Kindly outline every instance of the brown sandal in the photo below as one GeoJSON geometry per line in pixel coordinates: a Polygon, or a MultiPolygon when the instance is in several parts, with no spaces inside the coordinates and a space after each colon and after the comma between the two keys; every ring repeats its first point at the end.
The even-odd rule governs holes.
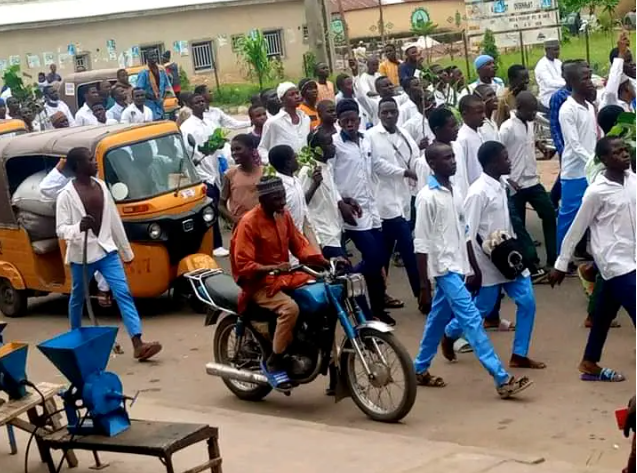
{"type": "Polygon", "coordinates": [[[144,343],[136,348],[134,352],[134,358],[140,361],[146,361],[159,353],[162,349],[162,345],[158,342],[151,342],[149,343],[144,343]]]}
{"type": "Polygon", "coordinates": [[[537,369],[544,369],[548,366],[545,363],[531,359],[527,357],[524,357],[513,355],[512,356],[509,363],[509,367],[514,368],[537,369]]]}
{"type": "Polygon", "coordinates": [[[498,387],[497,391],[499,395],[502,399],[507,399],[512,397],[516,395],[529,387],[534,383],[526,376],[518,378],[511,376],[508,382],[498,387]]]}
{"type": "Polygon", "coordinates": [[[109,292],[98,291],[97,296],[97,300],[100,307],[104,308],[108,308],[112,306],[112,294],[109,292]]]}
{"type": "Polygon", "coordinates": [[[422,386],[429,387],[441,388],[446,386],[445,381],[440,377],[432,375],[427,371],[423,373],[416,374],[417,383],[422,386]]]}
{"type": "Polygon", "coordinates": [[[404,302],[391,296],[387,294],[386,293],[384,303],[384,307],[387,309],[399,309],[404,307],[404,302]]]}

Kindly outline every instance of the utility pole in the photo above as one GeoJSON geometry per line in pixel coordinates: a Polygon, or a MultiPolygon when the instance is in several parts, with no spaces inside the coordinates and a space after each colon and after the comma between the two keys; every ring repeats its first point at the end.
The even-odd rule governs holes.
{"type": "Polygon", "coordinates": [[[342,0],[337,0],[340,18],[343,26],[343,38],[346,45],[347,54],[349,59],[353,57],[349,35],[349,31],[347,22],[345,16],[345,14],[342,3],[342,0]]]}
{"type": "Polygon", "coordinates": [[[316,58],[316,62],[322,62],[329,63],[328,59],[326,39],[325,38],[325,28],[323,24],[323,9],[321,4],[321,0],[303,0],[308,32],[308,36],[310,47],[316,58]]]}
{"type": "Polygon", "coordinates": [[[385,29],[384,16],[382,0],[378,0],[379,8],[379,30],[381,42],[381,44],[385,44],[385,29]]]}

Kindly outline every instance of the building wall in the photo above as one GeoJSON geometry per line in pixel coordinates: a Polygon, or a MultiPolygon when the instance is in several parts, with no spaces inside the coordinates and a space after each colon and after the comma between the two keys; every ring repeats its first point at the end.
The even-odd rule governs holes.
{"type": "Polygon", "coordinates": [[[135,46],[141,47],[161,42],[166,50],[171,49],[173,60],[182,66],[193,82],[214,81],[212,71],[194,74],[191,42],[212,40],[220,82],[242,82],[246,80],[237,56],[232,49],[232,36],[245,33],[256,28],[266,31],[271,30],[282,30],[284,53],[283,62],[286,75],[302,76],[302,55],[309,47],[303,39],[303,28],[305,17],[302,0],[245,6],[211,8],[154,15],[142,14],[122,19],[107,19],[99,21],[42,27],[0,32],[0,59],[9,60],[10,55],[19,55],[21,59],[21,70],[37,76],[37,72],[49,69],[44,65],[43,52],[53,52],[60,74],[73,71],[74,65],[70,60],[59,64],[60,53],[64,60],[69,44],[75,44],[78,53],[90,52],[91,70],[118,67],[118,60],[110,58],[106,40],[115,40],[116,54],[135,46]],[[189,56],[182,56],[172,48],[175,41],[188,41],[189,56]],[[39,55],[40,67],[28,68],[27,54],[39,55]]]}
{"type": "MultiPolygon", "coordinates": [[[[418,8],[424,8],[429,14],[430,20],[441,28],[450,29],[456,29],[454,19],[457,10],[464,18],[465,12],[465,6],[464,1],[456,0],[430,0],[432,1],[413,2],[398,4],[384,5],[383,10],[384,22],[386,26],[385,33],[390,36],[399,33],[405,33],[411,31],[411,17],[414,10],[418,8]],[[452,19],[451,23],[447,19],[452,19]]],[[[363,37],[378,36],[379,8],[370,8],[345,12],[346,21],[348,26],[350,38],[354,39],[363,37]]]]}

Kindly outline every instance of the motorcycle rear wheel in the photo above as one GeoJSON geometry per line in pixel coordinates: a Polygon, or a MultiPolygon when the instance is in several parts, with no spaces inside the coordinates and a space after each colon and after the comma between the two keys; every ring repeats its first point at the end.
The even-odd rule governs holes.
{"type": "MultiPolygon", "coordinates": [[[[263,356],[264,350],[254,333],[253,329],[247,324],[244,328],[244,335],[242,345],[242,350],[250,351],[248,359],[242,359],[241,367],[231,361],[235,355],[229,351],[230,342],[234,343],[236,351],[237,340],[235,327],[238,320],[236,316],[225,316],[217,326],[215,332],[213,342],[214,358],[216,362],[241,369],[247,369],[242,366],[247,363],[253,371],[260,371],[259,362],[263,356]],[[250,345],[248,348],[246,344],[250,345]]],[[[222,378],[224,383],[238,398],[248,401],[259,401],[266,397],[272,390],[271,386],[266,386],[234,380],[222,378]]]]}
{"type": "Polygon", "coordinates": [[[377,375],[373,380],[369,379],[357,353],[352,347],[342,353],[341,362],[341,367],[352,398],[355,403],[367,416],[376,421],[390,423],[398,422],[408,414],[414,405],[417,389],[417,383],[412,361],[408,352],[392,333],[386,333],[373,330],[365,330],[360,336],[361,347],[368,363],[372,362],[372,371],[377,375]],[[398,402],[394,403],[388,386],[392,384],[400,385],[394,377],[399,374],[403,375],[398,402]],[[389,408],[379,404],[384,393],[392,404],[389,408]],[[360,384],[361,380],[368,382],[370,387],[366,389],[360,384]],[[376,350],[376,345],[384,358],[385,362],[381,359],[376,350]],[[393,375],[392,367],[397,364],[398,371],[393,375]]]}

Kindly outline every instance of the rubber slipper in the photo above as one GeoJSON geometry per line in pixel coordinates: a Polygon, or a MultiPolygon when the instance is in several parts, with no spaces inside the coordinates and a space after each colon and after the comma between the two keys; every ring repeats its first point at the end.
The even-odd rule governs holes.
{"type": "Polygon", "coordinates": [[[268,371],[266,363],[263,359],[260,364],[261,369],[263,373],[266,377],[270,385],[275,389],[283,392],[287,392],[292,388],[291,381],[288,375],[285,371],[268,371]]]}
{"type": "Polygon", "coordinates": [[[491,332],[510,332],[515,331],[515,324],[512,322],[506,319],[500,319],[499,325],[497,327],[495,326],[486,326],[484,327],[486,331],[491,332]]]}
{"type": "Polygon", "coordinates": [[[453,348],[456,353],[464,354],[465,353],[469,353],[473,352],[473,348],[471,346],[468,341],[463,338],[458,338],[454,343],[453,348]]]}
{"type": "Polygon", "coordinates": [[[608,368],[602,368],[599,374],[586,373],[582,373],[579,378],[583,381],[611,382],[622,382],[626,379],[623,374],[620,373],[608,368]]]}

